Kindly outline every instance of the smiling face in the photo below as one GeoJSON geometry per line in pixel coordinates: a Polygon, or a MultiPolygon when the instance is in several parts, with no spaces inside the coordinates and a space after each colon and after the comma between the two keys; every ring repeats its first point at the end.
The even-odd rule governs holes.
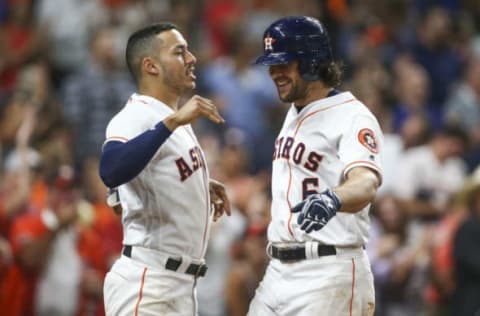
{"type": "Polygon", "coordinates": [[[196,77],[194,74],[196,59],[194,55],[188,50],[188,46],[186,41],[180,33],[177,30],[173,29],[161,33],[157,36],[159,44],[157,48],[158,53],[153,58],[160,70],[159,74],[162,80],[162,84],[170,88],[180,94],[195,88],[196,84],[196,77]]]}
{"type": "Polygon", "coordinates": [[[298,61],[294,61],[287,64],[273,65],[269,66],[269,73],[277,88],[280,100],[284,102],[293,102],[299,105],[304,105],[308,95],[308,89],[309,83],[301,78],[298,69],[298,61]]]}

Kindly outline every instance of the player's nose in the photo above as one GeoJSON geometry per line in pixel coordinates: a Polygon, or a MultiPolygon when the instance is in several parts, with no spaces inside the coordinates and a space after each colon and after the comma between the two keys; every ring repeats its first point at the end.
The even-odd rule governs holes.
{"type": "Polygon", "coordinates": [[[197,60],[195,56],[189,51],[187,51],[186,58],[186,63],[189,64],[195,64],[197,60]]]}

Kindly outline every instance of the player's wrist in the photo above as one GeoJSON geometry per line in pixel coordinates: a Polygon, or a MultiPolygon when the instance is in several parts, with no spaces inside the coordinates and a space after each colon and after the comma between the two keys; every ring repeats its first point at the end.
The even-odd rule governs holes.
{"type": "Polygon", "coordinates": [[[172,132],[179,126],[180,126],[180,124],[175,114],[172,114],[163,120],[164,125],[172,132]]]}
{"type": "Polygon", "coordinates": [[[334,206],[334,210],[335,212],[340,211],[341,207],[342,207],[342,203],[341,199],[337,193],[332,189],[328,189],[323,192],[332,200],[334,206]]]}

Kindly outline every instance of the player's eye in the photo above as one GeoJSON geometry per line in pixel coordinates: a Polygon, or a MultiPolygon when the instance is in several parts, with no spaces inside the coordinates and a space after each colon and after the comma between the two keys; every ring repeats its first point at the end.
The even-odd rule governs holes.
{"type": "Polygon", "coordinates": [[[174,51],[175,56],[176,55],[184,55],[185,53],[185,49],[181,48],[180,48],[174,51]]]}

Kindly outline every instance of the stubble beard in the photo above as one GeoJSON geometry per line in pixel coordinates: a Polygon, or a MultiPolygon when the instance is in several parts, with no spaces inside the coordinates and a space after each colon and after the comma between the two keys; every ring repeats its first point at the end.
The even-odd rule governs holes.
{"type": "Polygon", "coordinates": [[[191,85],[186,83],[186,78],[180,73],[175,71],[171,71],[162,65],[163,71],[165,75],[163,79],[163,85],[170,87],[174,91],[180,96],[188,93],[195,89],[196,85],[195,80],[191,85]]]}
{"type": "Polygon", "coordinates": [[[292,87],[289,93],[288,93],[284,96],[283,97],[279,95],[280,101],[288,103],[292,103],[298,100],[303,99],[306,97],[307,93],[307,84],[305,83],[292,83],[292,87]]]}

